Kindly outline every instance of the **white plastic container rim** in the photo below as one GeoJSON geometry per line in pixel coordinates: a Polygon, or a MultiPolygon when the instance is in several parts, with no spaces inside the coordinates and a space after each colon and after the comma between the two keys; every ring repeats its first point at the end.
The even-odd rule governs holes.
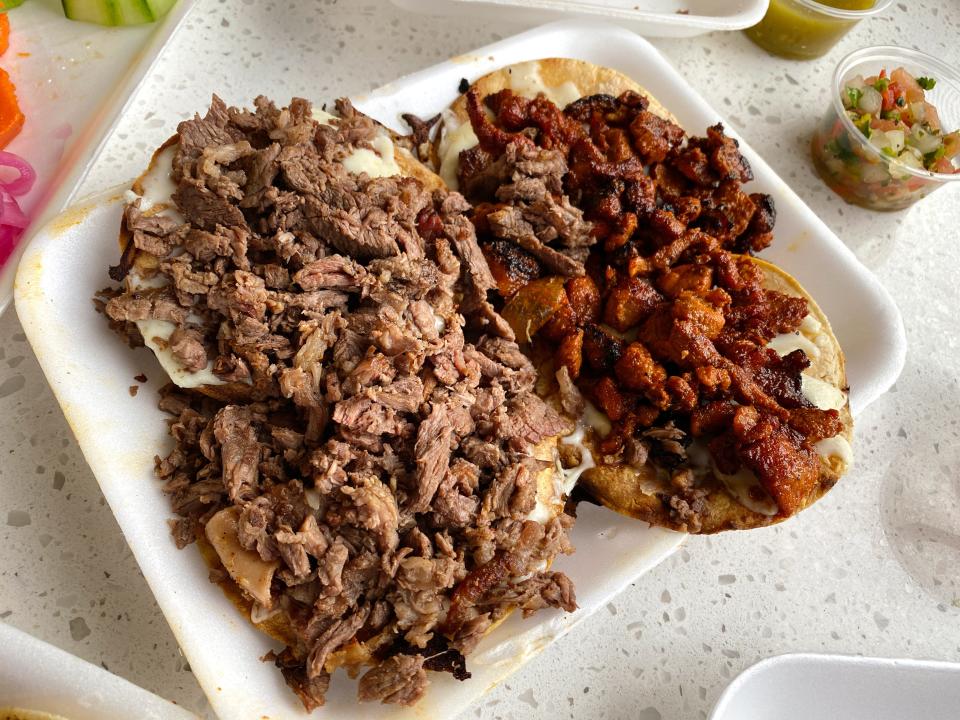
{"type": "Polygon", "coordinates": [[[960,706],[960,664],[936,661],[874,658],[858,656],[814,654],[786,654],[758,662],[738,675],[721,695],[708,720],[929,720],[956,720],[960,706]]]}
{"type": "Polygon", "coordinates": [[[555,19],[577,15],[639,25],[643,34],[654,36],[680,36],[720,30],[729,31],[744,29],[757,23],[765,16],[770,0],[689,0],[685,2],[662,1],[657,3],[658,9],[644,9],[634,0],[393,0],[394,4],[411,11],[430,14],[454,14],[466,11],[482,15],[492,21],[502,17],[518,19],[532,19],[535,13],[541,14],[535,21],[542,22],[547,18],[545,12],[555,19]]]}

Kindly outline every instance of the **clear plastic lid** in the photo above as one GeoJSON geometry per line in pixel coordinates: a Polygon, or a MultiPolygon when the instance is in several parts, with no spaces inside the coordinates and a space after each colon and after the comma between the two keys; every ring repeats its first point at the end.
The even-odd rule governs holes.
{"type": "Polygon", "coordinates": [[[655,37],[686,37],[719,30],[737,30],[752,26],[761,20],[767,9],[770,0],[393,0],[394,4],[408,10],[428,14],[469,16],[491,20],[502,18],[535,24],[577,16],[613,21],[643,35],[655,37]]]}

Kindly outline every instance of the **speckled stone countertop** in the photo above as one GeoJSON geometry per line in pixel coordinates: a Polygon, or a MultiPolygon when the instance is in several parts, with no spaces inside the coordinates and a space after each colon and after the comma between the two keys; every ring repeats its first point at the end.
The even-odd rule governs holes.
{"type": "MultiPolygon", "coordinates": [[[[960,66],[960,4],[924,0],[894,4],[886,16],[863,23],[825,58],[810,63],[770,58],[739,33],[654,42],[685,76],[883,281],[904,313],[910,347],[906,367],[895,388],[857,418],[855,468],[824,501],[781,527],[690,540],[670,558],[464,713],[464,717],[704,718],[730,679],[759,659],[786,652],[805,651],[960,660],[960,335],[956,318],[960,297],[960,188],[946,188],[909,212],[877,215],[845,204],[819,182],[807,157],[808,131],[827,103],[827,85],[837,61],[850,50],[873,44],[897,44],[926,50],[960,66]]],[[[208,707],[44,381],[12,308],[0,322],[0,618],[204,715],[208,707]]],[[[90,193],[133,177],[179,120],[203,108],[214,90],[231,103],[245,103],[261,92],[281,100],[297,94],[324,100],[365,90],[523,29],[512,25],[410,15],[385,2],[268,2],[201,0],[141,91],[83,188],[90,193]]]]}

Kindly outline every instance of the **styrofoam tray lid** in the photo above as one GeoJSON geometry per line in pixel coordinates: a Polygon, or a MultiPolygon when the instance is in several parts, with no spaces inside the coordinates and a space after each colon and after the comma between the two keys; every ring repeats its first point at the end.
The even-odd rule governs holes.
{"type": "Polygon", "coordinates": [[[790,654],[764,660],[741,673],[722,694],[710,716],[710,720],[899,720],[913,718],[927,720],[955,720],[960,714],[960,664],[943,662],[811,654],[790,654]]]}
{"type": "Polygon", "coordinates": [[[94,665],[33,637],[0,621],[0,711],[12,708],[54,714],[73,720],[128,720],[133,717],[143,720],[198,720],[194,714],[94,665]]]}
{"type": "Polygon", "coordinates": [[[769,0],[393,0],[395,5],[416,12],[441,15],[468,15],[492,21],[502,19],[538,24],[546,21],[579,16],[611,21],[629,27],[640,34],[655,37],[687,37],[714,31],[727,31],[747,28],[760,21],[768,8],[769,0]]]}

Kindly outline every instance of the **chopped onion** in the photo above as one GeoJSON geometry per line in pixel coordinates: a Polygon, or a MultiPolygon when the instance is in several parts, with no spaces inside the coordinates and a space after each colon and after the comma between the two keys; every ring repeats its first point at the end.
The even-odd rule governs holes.
{"type": "Polygon", "coordinates": [[[925,118],[925,103],[922,101],[909,103],[910,112],[914,123],[922,123],[925,118]]]}
{"type": "Polygon", "coordinates": [[[904,132],[901,130],[886,130],[886,135],[889,145],[888,145],[894,153],[899,153],[904,147],[904,132]]]}
{"type": "Polygon", "coordinates": [[[845,81],[845,86],[854,89],[863,89],[865,84],[863,76],[858,74],[853,77],[845,81]]]}
{"type": "Polygon", "coordinates": [[[863,168],[861,177],[864,183],[879,183],[885,181],[890,177],[885,164],[871,164],[867,163],[863,168]]]}
{"type": "Polygon", "coordinates": [[[898,158],[900,163],[906,166],[917,169],[923,169],[924,165],[923,164],[922,158],[913,153],[908,150],[902,153],[898,158]]]}
{"type": "Polygon", "coordinates": [[[869,139],[869,143],[874,146],[877,150],[881,150],[885,147],[891,146],[888,139],[888,135],[886,131],[873,129],[869,139]]]}
{"type": "Polygon", "coordinates": [[[938,149],[942,142],[941,136],[925,130],[918,125],[914,125],[909,136],[906,137],[906,142],[916,148],[921,153],[925,155],[938,149]]]}
{"type": "Polygon", "coordinates": [[[36,179],[36,173],[30,164],[22,158],[12,153],[4,151],[0,151],[0,167],[11,167],[19,172],[19,176],[15,179],[11,181],[5,182],[0,181],[0,189],[9,194],[15,196],[20,196],[25,194],[30,191],[36,179]]]}
{"type": "Polygon", "coordinates": [[[865,113],[878,114],[882,106],[882,96],[876,89],[870,86],[863,87],[863,93],[858,104],[858,108],[865,113]]]}

